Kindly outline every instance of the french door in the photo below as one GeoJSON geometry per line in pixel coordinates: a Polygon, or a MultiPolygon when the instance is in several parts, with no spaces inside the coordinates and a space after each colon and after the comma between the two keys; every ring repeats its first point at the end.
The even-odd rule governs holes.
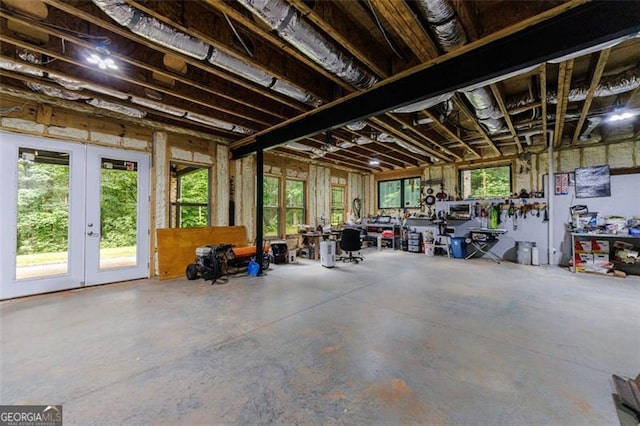
{"type": "Polygon", "coordinates": [[[3,202],[0,211],[0,299],[146,277],[149,273],[149,155],[142,153],[91,146],[0,132],[0,198],[3,202]]]}

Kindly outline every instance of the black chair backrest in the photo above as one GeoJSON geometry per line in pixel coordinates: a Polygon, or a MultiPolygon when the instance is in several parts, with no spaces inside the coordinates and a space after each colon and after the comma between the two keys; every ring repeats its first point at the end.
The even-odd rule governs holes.
{"type": "Polygon", "coordinates": [[[356,251],[361,249],[360,231],[358,229],[348,228],[343,230],[341,237],[340,247],[344,251],[356,251]]]}

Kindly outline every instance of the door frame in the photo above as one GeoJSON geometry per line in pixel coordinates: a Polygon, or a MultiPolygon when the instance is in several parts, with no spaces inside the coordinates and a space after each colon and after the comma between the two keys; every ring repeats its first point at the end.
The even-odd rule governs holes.
{"type": "Polygon", "coordinates": [[[150,186],[150,154],[144,152],[102,147],[92,145],[0,131],[0,165],[2,184],[0,188],[0,199],[3,205],[0,209],[0,229],[2,233],[0,240],[0,300],[112,282],[149,277],[150,247],[150,186]],[[86,228],[87,176],[87,164],[88,152],[95,149],[112,157],[125,154],[146,161],[146,172],[141,170],[138,174],[138,203],[145,203],[147,213],[144,218],[146,232],[138,232],[138,241],[143,240],[145,247],[138,246],[137,255],[137,265],[144,265],[144,275],[128,276],[124,268],[111,276],[103,274],[100,280],[93,280],[87,285],[85,232],[86,228]],[[16,280],[17,214],[17,179],[18,173],[17,160],[19,147],[24,147],[70,153],[69,176],[69,228],[68,269],[66,274],[16,280]],[[140,198],[140,190],[146,191],[146,198],[140,198]]]}

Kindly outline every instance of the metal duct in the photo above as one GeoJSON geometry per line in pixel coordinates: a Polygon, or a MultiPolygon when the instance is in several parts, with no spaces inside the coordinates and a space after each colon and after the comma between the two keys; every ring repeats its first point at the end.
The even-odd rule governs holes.
{"type": "Polygon", "coordinates": [[[347,149],[352,147],[356,145],[355,144],[351,142],[347,141],[342,141],[338,143],[338,145],[340,148],[347,149]]]}
{"type": "Polygon", "coordinates": [[[350,130],[355,131],[359,131],[365,128],[366,127],[366,123],[363,121],[357,121],[349,123],[345,126],[350,130]]]}
{"type": "Polygon", "coordinates": [[[467,37],[462,27],[456,17],[454,11],[446,0],[419,0],[417,3],[419,9],[428,21],[440,47],[446,52],[450,51],[467,43],[467,37]]]}
{"type": "Polygon", "coordinates": [[[312,151],[313,149],[312,147],[295,142],[290,142],[284,145],[284,146],[291,149],[302,151],[312,151]]]}
{"type": "MultiPolygon", "coordinates": [[[[640,67],[635,67],[624,72],[614,75],[603,77],[597,87],[594,93],[594,97],[604,97],[611,96],[630,91],[640,87],[640,67]]],[[[587,96],[589,88],[589,82],[583,81],[569,91],[568,100],[574,102],[579,101],[583,101],[587,96]]],[[[558,101],[556,92],[548,92],[547,99],[547,103],[557,104],[558,101]]]]}
{"type": "Polygon", "coordinates": [[[41,93],[53,97],[55,97],[67,100],[71,100],[90,99],[90,97],[82,95],[65,90],[47,86],[41,85],[36,83],[26,82],[25,84],[32,90],[36,92],[41,93]]]}
{"type": "Polygon", "coordinates": [[[430,108],[438,104],[448,101],[453,95],[453,93],[447,93],[436,97],[423,100],[412,104],[397,108],[392,111],[394,113],[411,113],[420,111],[425,109],[430,108]]]}
{"type": "Polygon", "coordinates": [[[376,77],[358,65],[354,59],[344,54],[339,50],[333,44],[302,18],[297,11],[282,0],[239,0],[240,3],[274,30],[284,39],[294,46],[305,55],[322,67],[347,82],[360,89],[368,89],[379,80],[376,77]]]}
{"type": "Polygon", "coordinates": [[[353,139],[353,142],[357,144],[358,145],[364,145],[368,144],[373,143],[373,140],[363,136],[358,136],[353,139]]]}
{"type": "Polygon", "coordinates": [[[130,95],[119,91],[95,84],[74,79],[55,73],[49,72],[48,77],[60,85],[69,90],[73,90],[75,91],[84,89],[109,96],[124,100],[129,98],[130,95]]]}
{"type": "Polygon", "coordinates": [[[225,121],[214,118],[191,112],[186,112],[185,118],[189,119],[202,124],[209,125],[223,129],[228,130],[232,132],[243,134],[250,134],[252,130],[239,126],[233,124],[225,121]]]}
{"type": "MultiPolygon", "coordinates": [[[[417,3],[419,9],[427,20],[435,36],[440,47],[446,52],[448,52],[467,43],[467,37],[454,12],[447,0],[419,0],[417,3]]],[[[490,134],[497,133],[505,128],[500,116],[496,116],[496,111],[499,113],[495,106],[493,95],[486,88],[482,87],[466,92],[462,92],[473,106],[479,121],[487,129],[490,134]]]]}
{"type": "Polygon", "coordinates": [[[138,118],[142,118],[146,116],[146,112],[138,109],[126,106],[119,104],[113,103],[98,99],[93,98],[85,102],[91,105],[100,108],[115,112],[132,117],[138,118]]]}
{"type": "Polygon", "coordinates": [[[27,75],[38,77],[42,77],[44,73],[40,70],[32,66],[18,62],[8,60],[4,58],[0,58],[0,68],[8,71],[12,71],[27,75]]]}
{"type": "Polygon", "coordinates": [[[414,125],[428,124],[433,122],[433,119],[426,117],[422,117],[424,118],[415,119],[413,122],[414,125]]]}
{"type": "MultiPolygon", "coordinates": [[[[519,136],[521,136],[525,138],[525,143],[530,146],[533,144],[532,137],[533,136],[538,135],[542,135],[542,129],[538,129],[536,130],[531,130],[523,132],[519,132],[519,136]]],[[[547,130],[547,141],[549,141],[553,140],[553,130],[547,130]]]]}
{"type": "Polygon", "coordinates": [[[401,147],[413,153],[422,155],[426,156],[430,155],[428,153],[404,141],[400,140],[396,140],[396,144],[401,147]]]}
{"type": "Polygon", "coordinates": [[[579,137],[580,141],[586,141],[588,140],[590,135],[593,131],[602,121],[602,117],[590,117],[592,118],[588,118],[588,125],[579,137]]]}
{"type": "Polygon", "coordinates": [[[182,109],[169,105],[144,98],[138,97],[132,97],[131,102],[138,105],[151,109],[179,117],[183,117],[186,113],[185,109],[182,109]]]}
{"type": "Polygon", "coordinates": [[[130,28],[132,32],[161,45],[199,60],[204,60],[229,72],[235,74],[301,102],[314,106],[318,106],[322,102],[303,89],[292,83],[283,81],[251,64],[219,50],[208,44],[198,39],[181,32],[130,6],[122,0],[92,0],[95,4],[109,16],[121,25],[130,28]]]}

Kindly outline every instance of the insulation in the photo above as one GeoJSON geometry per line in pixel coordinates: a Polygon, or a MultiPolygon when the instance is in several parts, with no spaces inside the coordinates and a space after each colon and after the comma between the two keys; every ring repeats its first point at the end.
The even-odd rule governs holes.
{"type": "Polygon", "coordinates": [[[619,144],[611,145],[607,145],[607,151],[608,163],[611,168],[621,168],[634,167],[633,156],[634,142],[624,142],[619,144]]]}
{"type": "Polygon", "coordinates": [[[9,60],[4,58],[0,58],[0,68],[9,71],[14,71],[22,74],[29,75],[37,77],[42,77],[44,73],[38,69],[32,66],[9,60]]]}
{"type": "Polygon", "coordinates": [[[601,165],[606,164],[606,148],[603,144],[598,146],[592,146],[583,148],[583,160],[582,167],[588,167],[597,166],[601,165]]]}
{"type": "Polygon", "coordinates": [[[377,78],[357,64],[354,59],[344,54],[334,45],[301,17],[297,11],[282,0],[239,0],[239,2],[296,48],[323,68],[356,87],[362,89],[367,89],[377,82],[377,78]]]}
{"type": "MultiPolygon", "coordinates": [[[[597,87],[594,93],[594,97],[603,97],[616,95],[634,90],[640,86],[640,67],[635,67],[624,72],[611,76],[603,77],[597,87]]],[[[586,100],[589,88],[589,82],[583,81],[569,91],[568,100],[574,102],[586,100]]],[[[558,101],[556,92],[550,91],[547,96],[547,103],[556,104],[558,101]]]]}
{"type": "Polygon", "coordinates": [[[119,104],[113,103],[98,99],[91,99],[86,102],[93,106],[115,112],[132,117],[138,118],[142,118],[146,116],[146,112],[138,109],[126,106],[119,104]]]}
{"type": "Polygon", "coordinates": [[[83,99],[89,99],[89,97],[85,96],[62,89],[41,85],[36,83],[26,82],[25,84],[32,90],[36,92],[44,94],[48,96],[55,97],[71,101],[83,99]]]}

